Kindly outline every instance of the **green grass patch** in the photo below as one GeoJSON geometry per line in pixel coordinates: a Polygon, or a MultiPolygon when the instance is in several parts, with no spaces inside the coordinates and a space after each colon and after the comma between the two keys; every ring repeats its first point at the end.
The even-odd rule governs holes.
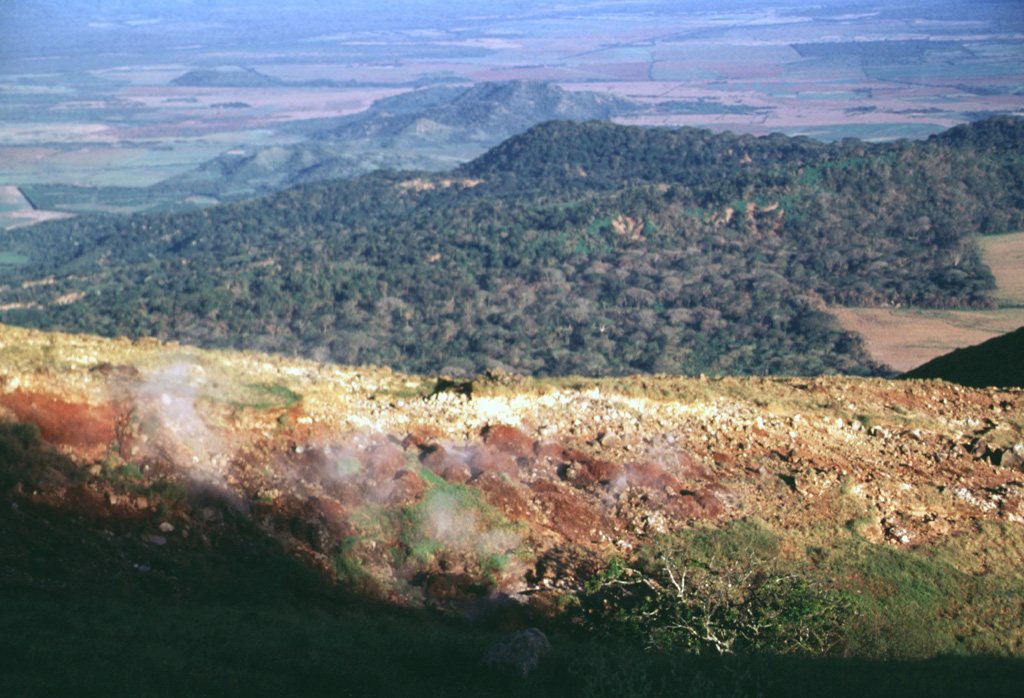
{"type": "Polygon", "coordinates": [[[807,531],[799,538],[776,531],[763,522],[746,519],[717,528],[692,528],[645,544],[629,560],[612,558],[590,582],[581,600],[583,607],[606,623],[611,622],[621,635],[661,650],[740,655],[760,653],[858,657],[873,660],[923,660],[941,656],[1018,655],[1024,645],[1024,584],[1014,563],[1024,554],[1024,534],[1017,525],[983,524],[979,533],[959,535],[931,548],[905,549],[871,543],[856,534],[857,520],[847,532],[807,531]]]}
{"type": "Polygon", "coordinates": [[[394,399],[416,399],[429,397],[435,390],[435,386],[428,381],[424,381],[415,382],[411,381],[406,381],[398,385],[380,390],[377,394],[383,396],[394,399]]]}
{"type": "Polygon", "coordinates": [[[140,481],[144,479],[144,477],[138,465],[131,463],[126,463],[118,468],[117,473],[118,477],[125,480],[140,481]]]}
{"type": "Polygon", "coordinates": [[[302,396],[284,385],[261,383],[247,383],[235,386],[218,386],[222,391],[217,394],[205,394],[204,398],[226,403],[237,408],[248,408],[258,410],[281,409],[288,409],[302,400],[302,396]]]}
{"type": "Polygon", "coordinates": [[[262,410],[277,407],[287,409],[301,401],[301,395],[282,385],[257,384],[247,384],[246,388],[247,394],[242,405],[262,410]]]}
{"type": "Polygon", "coordinates": [[[954,652],[957,648],[956,627],[950,620],[959,606],[968,601],[972,585],[966,577],[952,566],[924,555],[864,541],[852,540],[836,547],[828,564],[838,578],[848,579],[842,586],[857,597],[857,614],[849,620],[844,632],[844,643],[849,654],[878,658],[924,658],[954,652]]]}
{"type": "Polygon", "coordinates": [[[506,566],[519,543],[518,527],[508,521],[502,513],[487,502],[482,492],[477,488],[445,481],[424,467],[418,471],[429,488],[422,500],[387,514],[387,527],[399,545],[393,551],[395,564],[399,566],[409,563],[425,564],[431,562],[440,552],[448,552],[473,560],[482,574],[496,573],[506,566]]]}
{"type": "Polygon", "coordinates": [[[10,252],[0,252],[0,265],[13,266],[22,266],[27,265],[30,261],[29,257],[21,254],[10,252]]]}
{"type": "Polygon", "coordinates": [[[616,621],[650,647],[668,651],[680,649],[699,654],[730,654],[756,652],[826,655],[841,651],[843,627],[855,613],[855,597],[829,583],[826,577],[801,561],[781,557],[781,537],[762,521],[744,520],[717,528],[697,528],[661,538],[641,548],[630,562],[615,560],[587,587],[592,596],[585,603],[610,603],[616,621]]]}

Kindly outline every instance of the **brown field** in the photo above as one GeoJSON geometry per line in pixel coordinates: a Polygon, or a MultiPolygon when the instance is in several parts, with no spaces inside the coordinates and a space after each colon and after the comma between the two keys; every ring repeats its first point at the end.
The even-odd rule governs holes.
{"type": "Polygon", "coordinates": [[[0,147],[0,163],[2,163],[5,170],[11,168],[22,166],[32,167],[39,160],[50,156],[55,153],[60,152],[56,149],[43,147],[0,147]]]}
{"type": "Polygon", "coordinates": [[[992,311],[966,311],[894,310],[874,308],[837,308],[830,309],[845,329],[857,332],[866,338],[867,349],[873,358],[899,371],[907,371],[955,349],[975,345],[1024,325],[1024,309],[1011,309],[992,311]]]}
{"type": "Polygon", "coordinates": [[[107,125],[88,123],[0,123],[0,142],[12,146],[47,147],[40,144],[91,142],[92,143],[113,140],[107,125]]]}
{"type": "Polygon", "coordinates": [[[262,114],[286,115],[292,119],[342,116],[366,110],[376,100],[406,91],[409,88],[348,88],[343,91],[320,88],[229,88],[145,86],[132,88],[125,92],[125,97],[151,108],[166,111],[169,117],[194,118],[214,123],[237,119],[239,115],[251,115],[255,109],[262,114]],[[235,111],[210,109],[212,105],[225,102],[244,102],[252,108],[235,111]]]}
{"type": "Polygon", "coordinates": [[[1024,326],[1024,232],[1009,235],[981,238],[979,242],[986,260],[996,279],[998,287],[996,297],[1000,306],[997,310],[969,311],[835,307],[830,309],[845,329],[857,332],[865,338],[868,350],[873,358],[901,371],[909,370],[955,349],[977,344],[1024,326]]]}
{"type": "Polygon", "coordinates": [[[986,261],[997,279],[998,289],[997,297],[1001,305],[1024,306],[1024,232],[1009,235],[985,238],[981,241],[986,261]]]}
{"type": "Polygon", "coordinates": [[[29,209],[14,214],[10,214],[9,218],[14,219],[18,219],[11,225],[4,225],[4,227],[9,228],[31,225],[45,221],[72,217],[76,214],[56,211],[48,211],[29,209]]]}

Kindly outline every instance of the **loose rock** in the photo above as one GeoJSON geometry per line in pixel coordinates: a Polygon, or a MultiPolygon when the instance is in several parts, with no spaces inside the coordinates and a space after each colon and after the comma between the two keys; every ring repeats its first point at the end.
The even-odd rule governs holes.
{"type": "Polygon", "coordinates": [[[546,635],[540,630],[535,627],[530,629],[506,636],[488,650],[483,659],[484,664],[499,666],[517,671],[524,679],[538,666],[541,659],[552,652],[552,647],[546,635]]]}

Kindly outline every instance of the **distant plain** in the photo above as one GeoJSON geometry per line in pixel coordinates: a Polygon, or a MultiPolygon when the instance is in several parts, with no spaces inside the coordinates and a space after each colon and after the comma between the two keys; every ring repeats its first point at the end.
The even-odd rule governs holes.
{"type": "MultiPolygon", "coordinates": [[[[618,122],[654,126],[693,126],[755,134],[781,132],[831,140],[852,136],[875,140],[922,137],[991,113],[1024,113],[1024,47],[1014,25],[990,16],[937,12],[926,3],[910,3],[897,11],[858,2],[811,10],[742,3],[669,5],[653,3],[600,2],[550,8],[544,3],[516,3],[490,18],[439,18],[423,27],[383,20],[372,30],[330,31],[335,25],[314,15],[271,45],[246,45],[244,33],[200,34],[195,44],[176,45],[146,40],[145,30],[171,36],[189,31],[178,16],[120,16],[112,9],[76,31],[75,40],[94,43],[95,52],[68,56],[42,50],[10,51],[0,73],[0,185],[67,184],[94,187],[144,187],[188,171],[233,148],[263,147],[297,140],[276,130],[286,122],[344,116],[365,110],[376,100],[428,85],[523,79],[554,83],[566,89],[610,93],[661,107],[657,112],[622,116],[618,122]],[[173,85],[174,80],[194,68],[251,72],[267,78],[267,84],[251,87],[200,87],[173,85]],[[112,37],[135,50],[114,52],[108,45],[112,37]]],[[[27,203],[0,211],[0,227],[23,224],[27,203]]],[[[146,208],[141,202],[101,208],[117,213],[146,208]]]]}

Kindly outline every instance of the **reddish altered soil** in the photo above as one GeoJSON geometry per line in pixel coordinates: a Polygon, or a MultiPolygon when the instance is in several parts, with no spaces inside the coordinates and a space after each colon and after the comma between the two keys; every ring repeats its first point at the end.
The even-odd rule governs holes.
{"type": "Polygon", "coordinates": [[[42,439],[50,444],[67,448],[85,460],[100,458],[116,442],[117,430],[123,411],[112,404],[93,404],[85,400],[67,399],[61,396],[42,393],[30,393],[19,389],[9,393],[0,395],[0,406],[10,410],[18,422],[29,422],[37,425],[42,439]]]}
{"type": "Polygon", "coordinates": [[[557,384],[481,380],[431,395],[432,381],[373,369],[350,369],[250,354],[229,354],[57,335],[59,370],[37,371],[31,358],[15,361],[10,350],[50,341],[51,335],[0,327],[0,415],[7,421],[35,423],[43,443],[24,454],[26,465],[7,487],[13,502],[40,511],[62,511],[124,529],[129,539],[160,551],[172,564],[185,564],[198,541],[212,541],[227,522],[241,516],[326,576],[365,587],[383,598],[416,604],[508,595],[544,607],[557,593],[579,589],[607,557],[679,528],[755,516],[782,530],[856,533],[882,546],[924,546],[975,530],[983,521],[1024,522],[1024,473],[1008,453],[1024,436],[1024,390],[974,390],[940,382],[894,382],[845,378],[708,380],[656,377],[557,384]],[[286,385],[303,399],[287,407],[249,406],[224,398],[226,382],[286,385]],[[187,361],[188,371],[166,369],[173,361],[187,361]]]}

